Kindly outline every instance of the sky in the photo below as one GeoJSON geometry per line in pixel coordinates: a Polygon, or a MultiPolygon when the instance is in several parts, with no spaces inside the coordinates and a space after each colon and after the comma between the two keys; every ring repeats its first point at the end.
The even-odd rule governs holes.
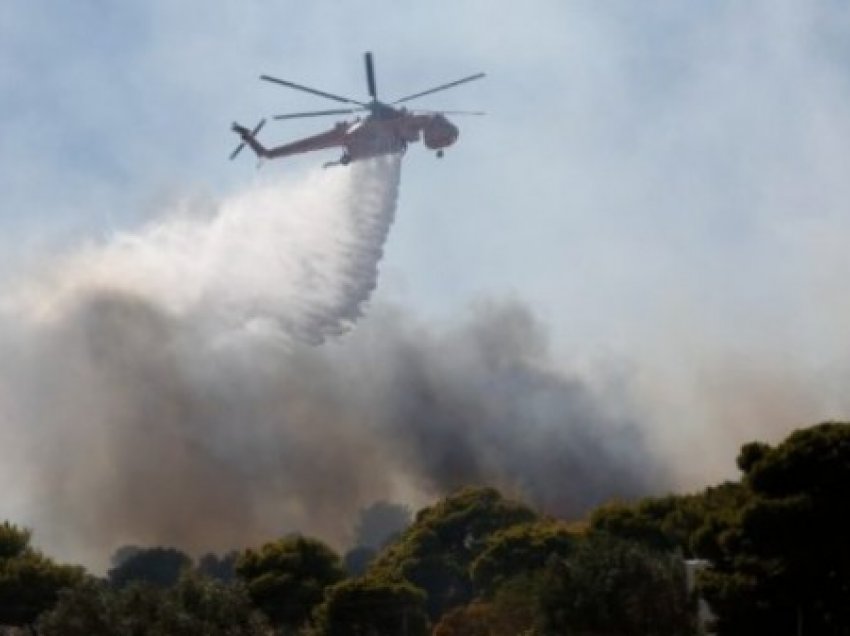
{"type": "MultiPolygon", "coordinates": [[[[671,487],[692,488],[735,475],[734,456],[739,445],[754,438],[776,441],[797,426],[848,416],[850,255],[844,242],[850,228],[850,144],[850,9],[843,2],[774,0],[705,3],[535,0],[521,3],[462,2],[241,2],[80,0],[74,3],[8,0],[0,8],[0,286],[25,278],[44,260],[140,227],[183,196],[218,200],[257,180],[256,162],[247,154],[226,160],[238,139],[227,129],[233,120],[249,125],[273,114],[334,106],[329,102],[257,80],[263,72],[357,99],[367,94],[361,54],[374,52],[379,97],[395,98],[483,70],[487,78],[416,102],[422,108],[486,110],[486,117],[455,118],[462,135],[442,160],[415,144],[404,157],[397,208],[370,308],[399,307],[418,324],[451,329],[494,301],[520,304],[539,322],[555,367],[620,388],[646,425],[645,436],[672,473],[671,487]]],[[[336,156],[330,152],[265,163],[262,179],[295,179],[336,156]]],[[[260,137],[271,145],[321,130],[333,119],[267,123],[260,137]]]]}

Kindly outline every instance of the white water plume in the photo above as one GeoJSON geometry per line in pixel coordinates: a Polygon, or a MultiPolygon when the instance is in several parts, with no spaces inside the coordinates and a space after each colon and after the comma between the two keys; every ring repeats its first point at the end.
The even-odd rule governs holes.
{"type": "Polygon", "coordinates": [[[89,245],[50,265],[48,273],[28,282],[12,302],[19,308],[23,302],[30,314],[45,319],[57,318],[90,293],[105,291],[136,296],[173,317],[187,319],[221,336],[237,330],[273,327],[289,338],[315,343],[345,331],[358,317],[376,284],[377,267],[394,214],[398,192],[401,156],[391,155],[353,163],[348,169],[315,171],[302,180],[274,183],[259,181],[248,189],[230,196],[212,206],[187,201],[138,231],[119,234],[101,244],[89,245]]]}

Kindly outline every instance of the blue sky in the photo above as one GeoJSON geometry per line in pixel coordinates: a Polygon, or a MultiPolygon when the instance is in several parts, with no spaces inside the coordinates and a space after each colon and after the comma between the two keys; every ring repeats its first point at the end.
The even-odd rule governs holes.
{"type": "MultiPolygon", "coordinates": [[[[327,107],[331,104],[256,80],[264,72],[357,98],[365,94],[361,53],[374,51],[380,96],[399,96],[481,70],[488,79],[419,101],[421,107],[487,110],[487,117],[458,120],[462,137],[441,162],[416,146],[405,157],[398,214],[387,245],[375,303],[401,303],[425,319],[450,322],[481,299],[511,297],[528,304],[546,326],[565,365],[592,369],[613,366],[628,375],[638,399],[671,427],[688,415],[690,431],[672,437],[671,448],[696,445],[718,433],[726,442],[711,446],[727,467],[730,449],[764,430],[759,421],[778,421],[773,437],[792,426],[846,413],[840,380],[847,369],[849,182],[850,88],[848,84],[850,11],[844,3],[773,1],[695,3],[537,0],[521,3],[463,2],[241,2],[81,0],[73,3],[9,0],[0,7],[0,225],[0,280],[14,278],[32,260],[137,226],[174,197],[190,192],[213,197],[237,190],[255,177],[253,160],[226,161],[236,141],[227,126],[235,119],[247,124],[278,112],[327,107]]],[[[271,144],[321,129],[323,121],[271,122],[261,136],[271,144]]],[[[262,170],[281,175],[308,171],[334,154],[267,163],[262,170]]]]}

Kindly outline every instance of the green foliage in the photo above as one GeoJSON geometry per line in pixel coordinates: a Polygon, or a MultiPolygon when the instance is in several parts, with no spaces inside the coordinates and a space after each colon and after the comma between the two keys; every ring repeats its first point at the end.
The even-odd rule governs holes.
{"type": "Polygon", "coordinates": [[[83,575],[82,568],[58,565],[29,546],[31,535],[29,530],[21,529],[5,521],[0,527],[0,625],[14,625],[21,626],[33,624],[37,617],[56,602],[59,591],[76,583],[83,575]]]}
{"type": "Polygon", "coordinates": [[[487,601],[474,601],[466,606],[456,608],[446,613],[434,628],[433,636],[519,636],[536,634],[535,626],[539,619],[539,585],[534,578],[527,576],[519,576],[503,584],[493,598],[487,601]]]}
{"type": "Polygon", "coordinates": [[[240,585],[229,585],[203,578],[186,575],[172,588],[164,589],[145,584],[135,583],[117,589],[90,578],[76,586],[61,593],[59,601],[53,609],[42,616],[39,622],[39,633],[43,636],[183,636],[254,636],[271,633],[271,629],[261,614],[254,609],[244,587],[240,585]]]}
{"type": "Polygon", "coordinates": [[[850,424],[831,422],[796,431],[777,447],[770,450],[746,472],[745,479],[757,494],[770,497],[779,497],[800,494],[804,494],[816,500],[826,502],[847,501],[850,485],[846,478],[850,472],[850,424]]]}
{"type": "Polygon", "coordinates": [[[196,568],[196,572],[200,575],[226,583],[232,582],[235,578],[235,570],[236,562],[239,556],[239,551],[233,550],[220,556],[213,553],[208,553],[199,558],[196,568]]]}
{"type": "Polygon", "coordinates": [[[541,602],[544,597],[542,570],[536,570],[513,577],[500,585],[490,601],[491,615],[491,636],[500,636],[531,635],[537,632],[537,627],[542,621],[542,606],[541,602]]]}
{"type": "Polygon", "coordinates": [[[749,505],[753,498],[751,490],[745,485],[737,483],[726,483],[719,486],[708,488],[699,495],[692,496],[701,513],[701,522],[691,534],[689,541],[689,555],[714,562],[719,559],[722,551],[721,544],[729,534],[732,527],[739,522],[742,511],[749,505]]]}
{"type": "Polygon", "coordinates": [[[713,554],[709,536],[727,525],[750,498],[749,490],[740,484],[726,483],[693,495],[674,495],[658,498],[646,498],[633,505],[614,503],[597,508],[591,515],[590,532],[607,534],[638,543],[657,550],[674,550],[690,558],[700,555],[709,558],[713,554]]]}
{"type": "Polygon", "coordinates": [[[760,442],[750,442],[742,447],[736,462],[738,467],[742,472],[747,473],[770,451],[770,446],[760,442]]]}
{"type": "Polygon", "coordinates": [[[0,561],[2,561],[20,556],[28,550],[31,538],[31,530],[20,528],[5,520],[0,526],[0,561]]]}
{"type": "Polygon", "coordinates": [[[666,517],[675,509],[675,498],[669,497],[663,499],[645,500],[634,506],[623,503],[610,503],[593,511],[591,517],[590,532],[595,533],[602,533],[637,542],[658,549],[672,549],[676,544],[676,539],[664,530],[666,517]]]}
{"type": "Polygon", "coordinates": [[[675,555],[654,550],[640,544],[599,533],[580,538],[568,535],[566,542],[557,544],[567,556],[561,556],[554,552],[542,563],[510,578],[501,578],[500,583],[488,597],[447,612],[435,627],[434,636],[455,636],[468,635],[495,636],[572,634],[586,636],[692,636],[695,628],[695,606],[686,589],[684,562],[675,555]]]}
{"type": "Polygon", "coordinates": [[[457,607],[447,612],[433,629],[433,636],[493,636],[493,632],[497,625],[496,617],[491,604],[480,601],[474,601],[468,605],[457,607]]]}
{"type": "Polygon", "coordinates": [[[847,546],[850,526],[850,423],[826,423],[796,432],[775,448],[762,444],[748,444],[742,448],[738,463],[745,471],[743,482],[750,492],[750,500],[717,526],[705,532],[704,542],[713,548],[713,567],[701,577],[700,588],[717,615],[716,632],[722,636],[755,633],[768,633],[780,636],[796,634],[801,625],[805,632],[826,636],[850,634],[850,550],[847,546]]]}
{"type": "Polygon", "coordinates": [[[469,571],[474,560],[487,548],[489,539],[494,533],[515,525],[536,520],[537,514],[523,504],[505,499],[495,490],[490,488],[466,488],[419,512],[413,525],[404,532],[399,539],[380,555],[369,570],[371,574],[388,580],[406,580],[427,593],[427,613],[434,620],[450,608],[467,603],[473,596],[474,590],[469,571]]]}
{"type": "Polygon", "coordinates": [[[541,520],[533,522],[512,526],[495,533],[488,538],[485,548],[470,566],[470,575],[478,593],[490,595],[505,582],[518,576],[540,570],[552,559],[564,559],[571,553],[578,537],[562,523],[550,520],[541,520]]]}
{"type": "Polygon", "coordinates": [[[322,601],[325,589],[341,580],[344,576],[339,557],[323,543],[317,540],[298,536],[292,536],[264,545],[258,550],[248,550],[237,560],[236,573],[246,584],[250,595],[254,602],[271,620],[275,625],[294,630],[306,623],[315,607],[322,601]]]}
{"type": "Polygon", "coordinates": [[[128,559],[142,551],[145,548],[135,545],[123,545],[115,550],[110,559],[111,564],[113,568],[119,567],[128,560],[128,559]]]}
{"type": "MultiPolygon", "coordinates": [[[[39,620],[39,633],[45,636],[110,636],[117,634],[119,624],[128,628],[140,620],[120,611],[115,598],[119,594],[102,582],[89,576],[73,587],[60,592],[58,601],[52,609],[41,616],[39,620]]],[[[141,633],[137,628],[130,633],[141,633]]]]}
{"type": "Polygon", "coordinates": [[[578,634],[589,636],[616,634],[620,636],[686,636],[694,633],[695,606],[686,589],[686,576],[684,563],[678,556],[653,550],[638,543],[596,533],[581,542],[567,561],[551,562],[539,579],[540,608],[537,629],[540,634],[578,634]]]}
{"type": "Polygon", "coordinates": [[[392,581],[367,577],[344,581],[330,588],[325,601],[316,611],[314,634],[318,636],[349,636],[356,634],[383,636],[427,636],[429,632],[428,618],[424,608],[426,595],[420,590],[406,582],[392,581]]]}
{"type": "Polygon", "coordinates": [[[134,582],[144,583],[158,587],[169,587],[175,585],[183,573],[191,567],[192,561],[186,554],[174,548],[155,547],[153,548],[133,548],[127,551],[123,559],[119,559],[120,564],[108,571],[109,582],[119,588],[134,582]]]}
{"type": "Polygon", "coordinates": [[[686,636],[694,633],[694,602],[686,590],[683,556],[700,556],[712,564],[698,577],[698,588],[715,612],[717,636],[817,634],[821,636],[850,636],[850,510],[850,424],[828,423],[795,432],[775,448],[757,441],[743,446],[737,462],[744,473],[740,483],[725,483],[692,495],[675,495],[607,505],[594,512],[584,532],[571,531],[563,523],[541,518],[525,505],[505,499],[492,488],[467,488],[419,512],[414,523],[370,563],[371,547],[350,553],[347,562],[363,578],[344,580],[339,558],[321,542],[295,535],[245,552],[236,561],[239,584],[225,585],[200,574],[226,579],[233,569],[233,556],[206,555],[190,577],[188,556],[174,549],[125,547],[116,553],[110,585],[83,577],[81,569],[57,565],[30,547],[30,533],[7,522],[0,525],[0,623],[32,627],[37,616],[43,636],[229,635],[308,632],[314,636],[428,634],[429,619],[435,623],[434,636],[549,636],[557,633],[584,636],[686,636]]]}

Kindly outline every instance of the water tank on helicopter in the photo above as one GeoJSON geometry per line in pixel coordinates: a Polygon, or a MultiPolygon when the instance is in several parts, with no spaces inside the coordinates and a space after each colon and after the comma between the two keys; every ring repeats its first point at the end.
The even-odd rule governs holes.
{"type": "Polygon", "coordinates": [[[435,114],[426,125],[423,130],[423,141],[427,148],[434,150],[444,148],[453,144],[457,139],[459,135],[459,129],[441,114],[435,114]]]}

